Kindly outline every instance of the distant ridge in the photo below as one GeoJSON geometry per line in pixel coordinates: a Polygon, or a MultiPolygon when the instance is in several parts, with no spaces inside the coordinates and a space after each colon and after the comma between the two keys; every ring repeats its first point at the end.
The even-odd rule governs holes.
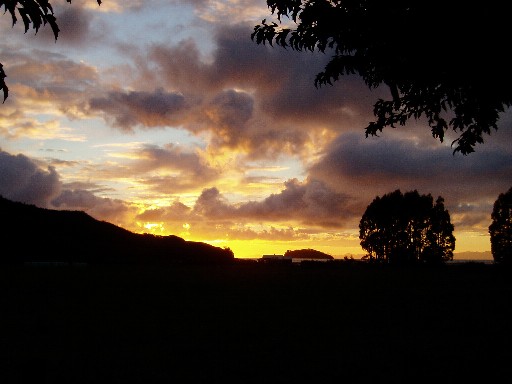
{"type": "Polygon", "coordinates": [[[301,259],[322,260],[332,260],[335,258],[330,255],[317,250],[311,249],[307,249],[293,250],[289,250],[285,252],[284,257],[295,259],[301,259]]]}
{"type": "Polygon", "coordinates": [[[481,252],[473,251],[467,251],[463,252],[454,252],[454,260],[494,260],[491,251],[485,251],[481,252]]]}
{"type": "Polygon", "coordinates": [[[158,236],[147,234],[136,234],[108,222],[96,220],[82,211],[70,211],[46,209],[6,199],[0,195],[0,236],[4,250],[0,259],[0,263],[55,262],[99,264],[222,264],[233,262],[234,256],[232,250],[216,247],[205,243],[188,241],[176,236],[158,236]]]}

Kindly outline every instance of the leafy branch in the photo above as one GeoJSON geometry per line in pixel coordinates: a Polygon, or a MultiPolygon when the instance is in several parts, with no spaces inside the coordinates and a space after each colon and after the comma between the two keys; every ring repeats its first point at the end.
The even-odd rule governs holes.
{"type": "MultiPolygon", "coordinates": [[[[24,25],[25,33],[32,28],[37,33],[41,27],[49,24],[56,40],[57,40],[60,30],[50,1],[46,0],[0,0],[0,9],[4,7],[4,14],[9,13],[11,16],[13,28],[18,21],[18,14],[24,25]]],[[[0,62],[0,89],[3,93],[4,98],[3,103],[8,98],[9,90],[5,81],[6,75],[2,65],[0,62]]],[[[102,0],[97,0],[98,5],[101,5],[102,0]]],[[[72,0],[65,0],[70,4],[72,0]]]]}

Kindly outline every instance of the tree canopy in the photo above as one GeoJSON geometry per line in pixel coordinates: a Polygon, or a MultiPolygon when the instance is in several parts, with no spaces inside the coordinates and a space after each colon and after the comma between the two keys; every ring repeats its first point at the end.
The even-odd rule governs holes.
{"type": "Polygon", "coordinates": [[[505,193],[500,194],[494,204],[491,216],[492,222],[489,227],[489,231],[491,244],[491,251],[494,261],[498,263],[512,263],[512,187],[505,193]]]}
{"type": "Polygon", "coordinates": [[[360,233],[359,237],[362,248],[367,251],[367,258],[373,261],[380,261],[394,264],[429,263],[440,263],[453,259],[453,251],[455,247],[455,239],[449,213],[444,207],[444,201],[443,197],[438,197],[434,205],[432,195],[420,195],[416,190],[402,194],[400,190],[396,190],[381,197],[376,197],[367,208],[359,224],[360,233]]]}
{"type": "Polygon", "coordinates": [[[508,22],[510,7],[506,2],[489,1],[483,2],[424,1],[404,0],[389,2],[377,0],[267,0],[267,5],[280,23],[263,21],[255,26],[251,38],[259,44],[272,44],[299,51],[317,51],[333,55],[322,72],[317,73],[314,86],[331,85],[345,75],[359,74],[371,90],[383,84],[390,88],[390,100],[377,99],[373,112],[377,119],[366,126],[366,136],[375,136],[386,127],[404,126],[409,119],[426,118],[433,136],[442,142],[449,127],[459,135],[452,143],[455,151],[466,155],[474,151],[475,146],[484,141],[484,135],[496,130],[500,116],[512,103],[512,79],[510,75],[511,59],[508,53],[509,37],[508,22]],[[289,18],[295,25],[295,29],[283,23],[283,18],[289,18]]]}
{"type": "MultiPolygon", "coordinates": [[[[25,33],[32,28],[37,33],[42,26],[50,25],[56,40],[60,31],[57,22],[52,5],[49,0],[0,0],[0,9],[4,7],[4,14],[8,12],[11,16],[13,26],[17,23],[18,19],[17,14],[21,17],[24,25],[25,33]]],[[[2,65],[0,62],[0,89],[4,94],[4,103],[8,96],[8,87],[5,82],[6,75],[2,65]]],[[[96,0],[99,6],[101,4],[102,0],[96,0]]],[[[69,3],[73,0],[65,0],[69,3]]]]}

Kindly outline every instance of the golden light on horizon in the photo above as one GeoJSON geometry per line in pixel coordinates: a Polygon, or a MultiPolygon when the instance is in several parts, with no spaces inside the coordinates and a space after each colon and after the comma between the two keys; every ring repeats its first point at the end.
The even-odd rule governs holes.
{"type": "MultiPolygon", "coordinates": [[[[144,7],[144,0],[108,0],[99,8],[96,1],[61,8],[85,17],[82,26],[71,33],[67,25],[57,43],[48,45],[47,36],[40,34],[36,40],[22,35],[5,40],[4,51],[17,53],[5,56],[10,94],[0,117],[0,178],[2,191],[60,209],[82,209],[95,218],[111,222],[135,233],[174,236],[232,249],[236,257],[245,258],[309,248],[338,257],[363,254],[358,236],[358,221],[372,199],[399,188],[443,197],[455,227],[456,252],[490,252],[489,225],[492,204],[511,180],[506,137],[490,136],[484,150],[467,157],[454,157],[446,142],[433,141],[425,120],[417,120],[410,129],[388,130],[380,137],[364,137],[360,127],[373,119],[371,96],[364,82],[348,81],[346,87],[315,88],[312,80],[323,60],[315,56],[285,57],[239,39],[241,28],[222,28],[222,34],[202,34],[213,26],[202,17],[220,21],[231,11],[231,20],[242,21],[252,8],[237,0],[230,0],[205,7],[203,2],[160,2],[154,7],[144,7]],[[172,40],[150,33],[151,27],[163,21],[180,32],[172,40]],[[109,39],[91,39],[90,31],[108,27],[109,39]],[[239,52],[250,54],[256,65],[246,65],[248,57],[239,52]],[[283,72],[273,72],[279,60],[283,72]],[[124,49],[112,51],[113,42],[124,49]],[[69,49],[79,42],[80,50],[69,49]],[[130,25],[129,32],[119,25],[130,25]]],[[[264,4],[257,7],[265,17],[269,12],[264,4]]],[[[0,27],[7,33],[13,26],[3,23],[0,27]]],[[[512,118],[508,111],[504,124],[512,118]]]]}
{"type": "Polygon", "coordinates": [[[143,223],[143,228],[147,229],[148,230],[153,233],[160,231],[160,232],[164,232],[164,227],[163,223],[145,223],[144,225],[143,223]]]}

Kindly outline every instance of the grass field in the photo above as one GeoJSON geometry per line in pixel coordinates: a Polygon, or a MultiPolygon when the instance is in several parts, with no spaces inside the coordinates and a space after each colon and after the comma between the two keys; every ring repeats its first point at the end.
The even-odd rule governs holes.
{"type": "Polygon", "coordinates": [[[455,265],[438,268],[398,268],[358,266],[269,266],[242,264],[233,266],[129,267],[0,267],[0,376],[1,383],[219,383],[236,381],[240,383],[303,382],[319,383],[420,382],[457,383],[469,379],[487,383],[502,382],[511,375],[512,317],[512,272],[492,265],[455,265]]]}

